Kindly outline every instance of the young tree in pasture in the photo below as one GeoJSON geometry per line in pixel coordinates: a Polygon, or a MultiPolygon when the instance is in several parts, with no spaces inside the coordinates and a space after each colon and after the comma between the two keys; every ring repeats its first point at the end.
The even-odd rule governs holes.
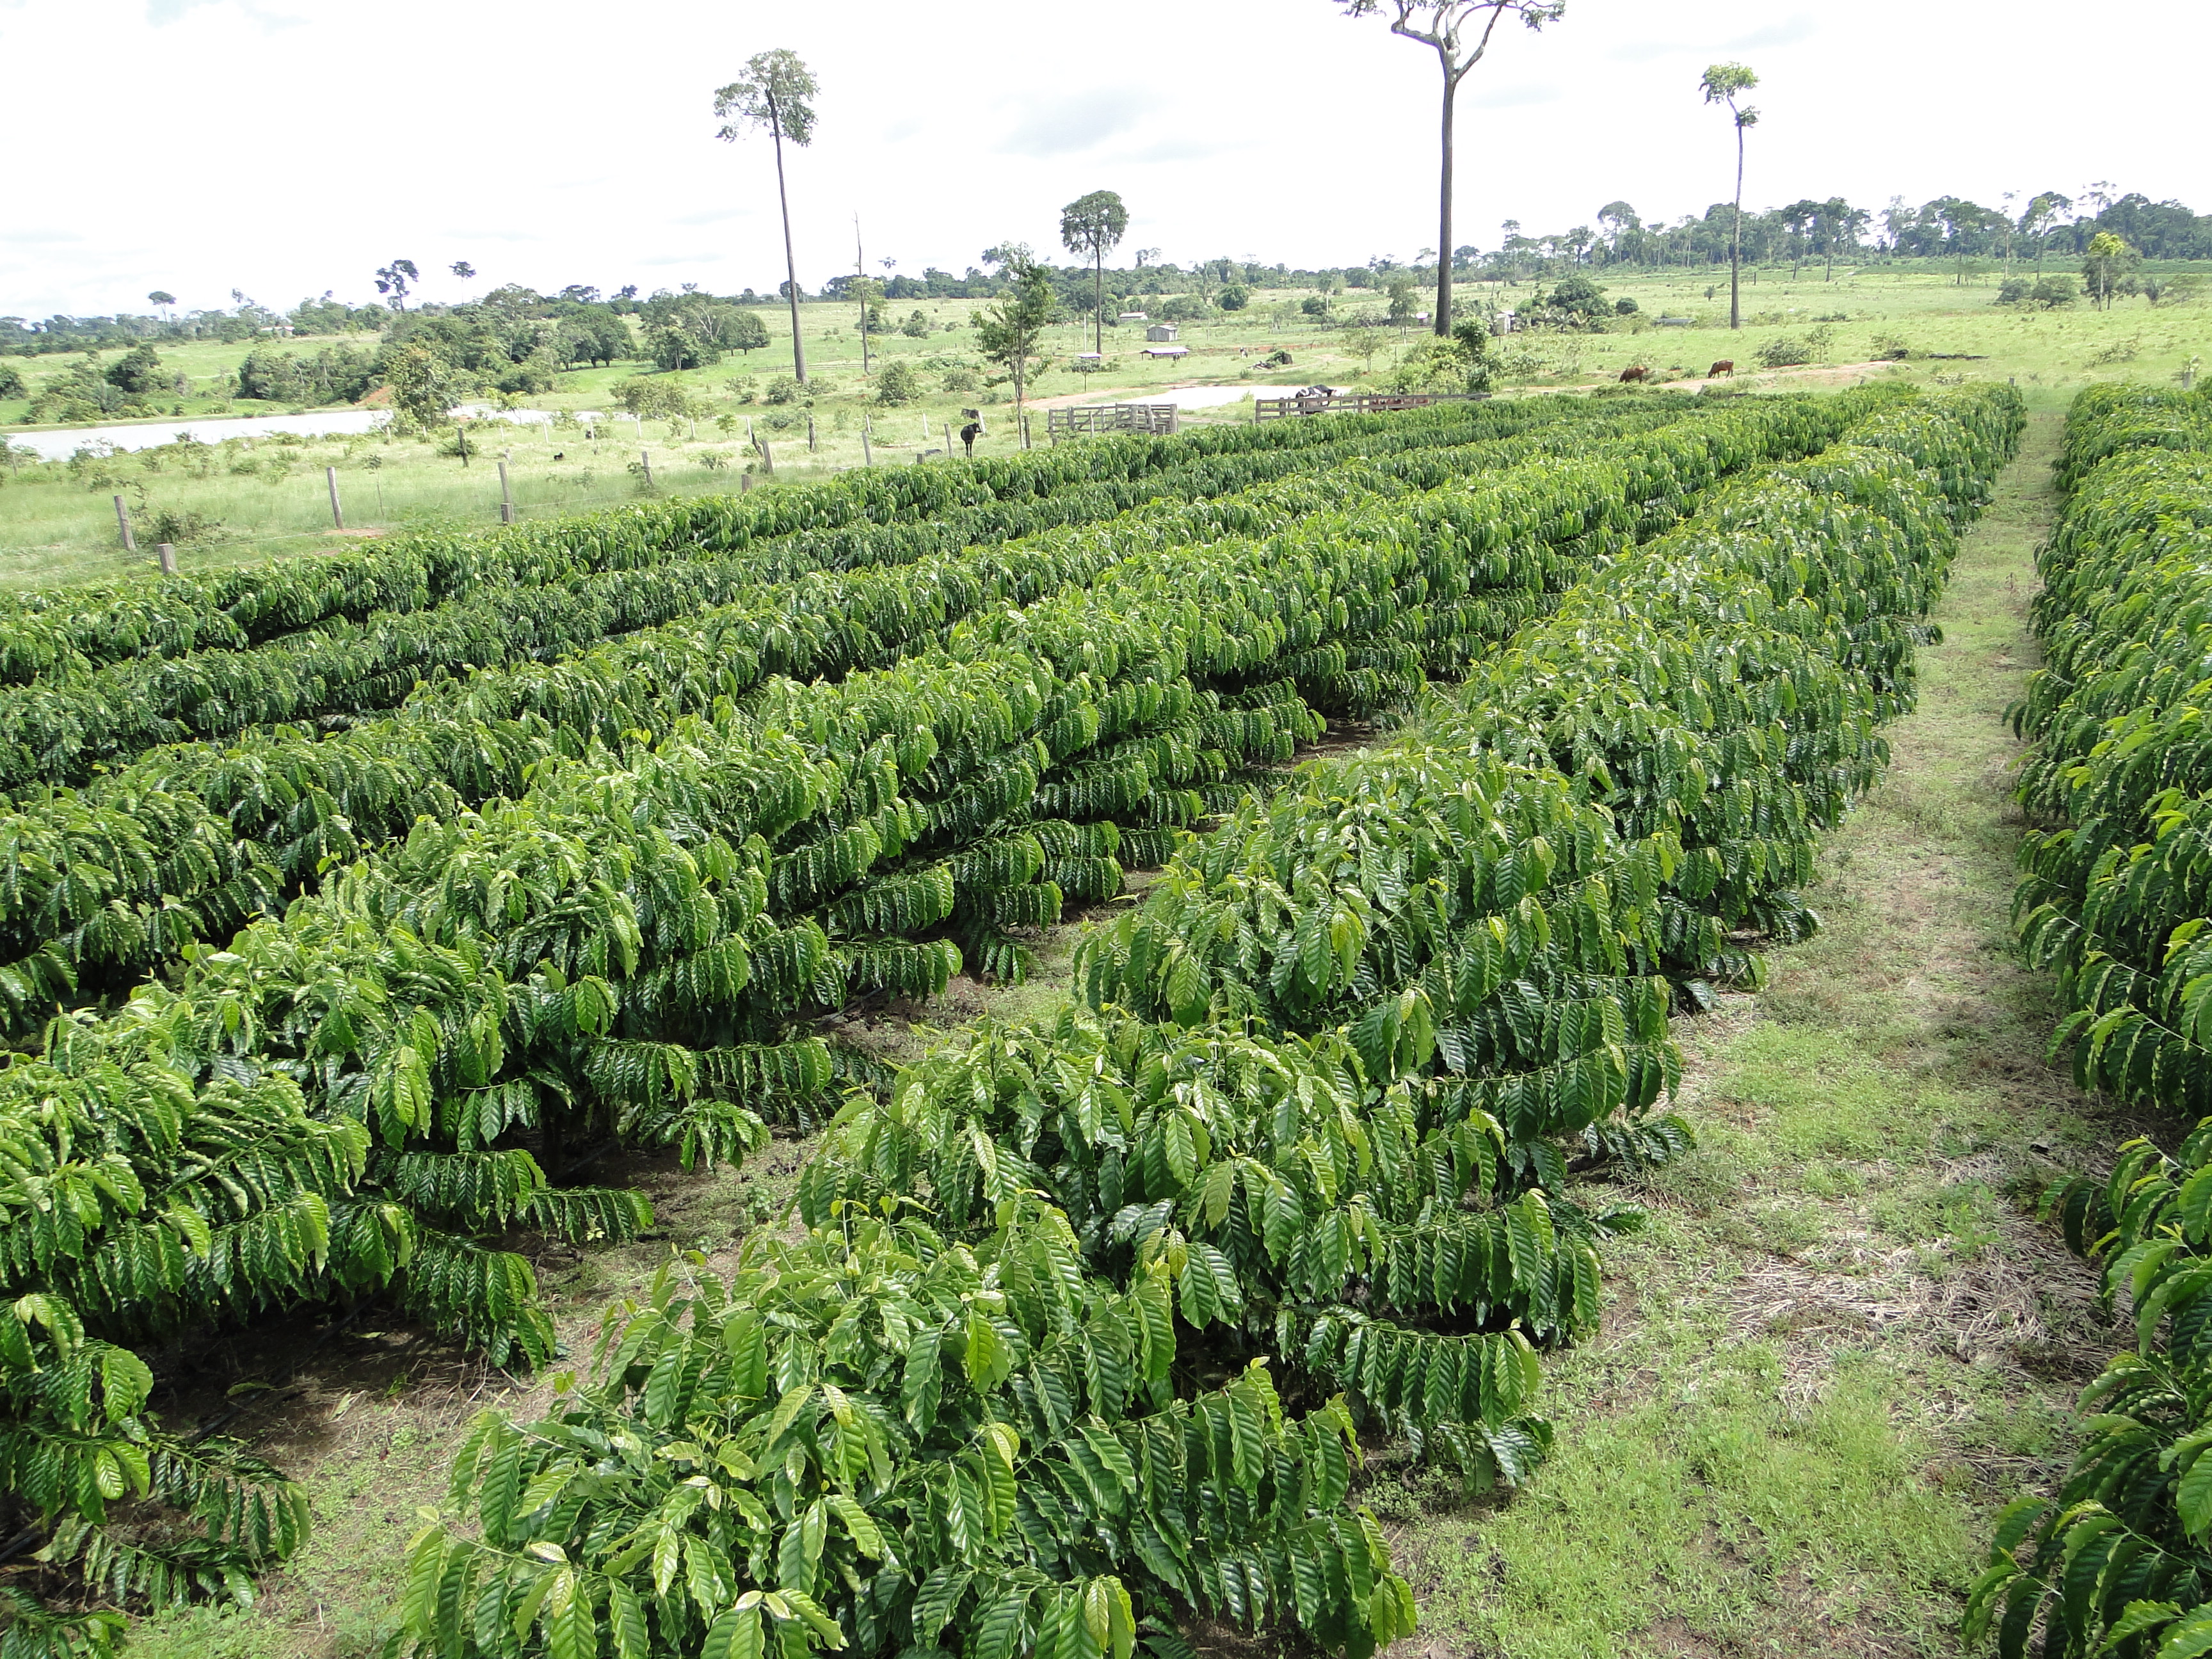
{"type": "MultiPolygon", "coordinates": [[[[1437,54],[1443,76],[1441,108],[1438,248],[1452,247],[1455,99],[1461,82],[1486,54],[1500,21],[1511,15],[1533,32],[1559,18],[1565,10],[1564,0],[1335,0],[1348,17],[1389,15],[1391,33],[1430,46],[1437,54]]],[[[1431,325],[1439,337],[1450,336],[1452,313],[1452,268],[1449,260],[1437,261],[1437,297],[1431,325]]]]}
{"type": "Polygon", "coordinates": [[[794,378],[804,386],[806,375],[799,325],[799,288],[796,276],[783,155],[785,140],[802,148],[810,144],[817,118],[811,100],[818,95],[819,87],[800,58],[786,48],[758,53],[746,63],[745,77],[719,89],[714,95],[714,112],[724,123],[716,136],[732,143],[752,130],[767,130],[774,145],[787,259],[787,291],[791,312],[794,378]]]}
{"type": "Polygon", "coordinates": [[[1094,265],[1094,349],[1103,354],[1103,320],[1104,311],[1103,281],[1103,259],[1126,234],[1130,217],[1121,198],[1113,191],[1097,191],[1078,198],[1065,206],[1060,231],[1063,246],[1072,253],[1089,256],[1094,265]]]}
{"type": "Polygon", "coordinates": [[[443,358],[422,345],[406,343],[390,348],[383,355],[384,378],[403,424],[427,431],[444,424],[454,404],[471,388],[443,358]]]}
{"type": "Polygon", "coordinates": [[[2094,306],[2109,310],[2118,295],[2135,291],[2137,273],[2142,263],[2142,255],[2118,234],[2107,231],[2097,233],[2089,241],[2082,264],[2082,278],[2094,306]]]}
{"type": "Polygon", "coordinates": [[[745,309],[739,311],[731,327],[729,342],[732,349],[747,353],[765,347],[769,342],[765,325],[756,311],[745,309]]]}
{"type": "Polygon", "coordinates": [[[1724,103],[1729,111],[1736,138],[1737,162],[1730,247],[1730,329],[1741,329],[1740,282],[1742,216],[1741,204],[1745,157],[1745,132],[1759,120],[1757,110],[1739,103],[1740,95],[1757,86],[1758,77],[1749,68],[1740,64],[1728,63],[1710,65],[1699,82],[1705,103],[1724,103]]]}
{"type": "Polygon", "coordinates": [[[1388,318],[1390,324],[1402,330],[1416,315],[1416,287],[1410,275],[1398,275],[1390,279],[1388,287],[1388,318]]]}
{"type": "Polygon", "coordinates": [[[1003,263],[1012,286],[975,318],[978,349],[988,361],[1007,367],[1012,379],[1017,426],[1020,423],[1030,359],[1038,355],[1038,341],[1056,314],[1057,301],[1048,270],[1031,258],[1029,249],[1018,245],[992,251],[1007,254],[1003,263]]]}
{"type": "MultiPolygon", "coordinates": [[[[394,311],[404,311],[406,299],[410,285],[419,280],[419,271],[413,261],[403,258],[395,260],[374,273],[376,287],[380,294],[386,295],[389,305],[394,311]]],[[[234,298],[242,298],[234,289],[234,298]]]]}

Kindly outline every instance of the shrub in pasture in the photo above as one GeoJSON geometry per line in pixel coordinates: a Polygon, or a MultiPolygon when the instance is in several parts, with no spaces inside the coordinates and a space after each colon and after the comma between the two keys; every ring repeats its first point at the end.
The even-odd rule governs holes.
{"type": "Polygon", "coordinates": [[[2068,276],[2046,276],[2032,281],[2024,277],[2008,278],[2001,284],[1995,304],[2017,306],[2026,308],[2046,310],[2073,303],[2080,295],[2075,279],[2068,276]]]}
{"type": "Polygon", "coordinates": [[[904,359],[893,359],[885,364],[878,379],[877,402],[886,406],[897,407],[912,403],[921,397],[923,390],[920,377],[913,366],[904,359]]]}
{"type": "Polygon", "coordinates": [[[159,356],[151,345],[141,345],[127,353],[113,363],[107,365],[103,372],[106,380],[127,394],[137,396],[161,392],[168,388],[168,377],[161,373],[159,356]]]}
{"type": "Polygon", "coordinates": [[[638,376],[623,380],[616,390],[626,412],[642,418],[675,419],[691,414],[694,406],[683,383],[672,379],[638,376]]]}

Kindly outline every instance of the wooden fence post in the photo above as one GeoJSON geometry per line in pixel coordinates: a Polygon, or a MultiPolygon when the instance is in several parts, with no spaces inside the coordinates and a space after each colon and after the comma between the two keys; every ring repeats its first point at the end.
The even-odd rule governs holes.
{"type": "Polygon", "coordinates": [[[641,447],[641,464],[642,477],[645,487],[649,489],[653,486],[648,451],[641,447]]]}
{"type": "Polygon", "coordinates": [[[335,527],[340,531],[345,529],[335,466],[330,465],[325,468],[330,504],[335,527]]]}
{"type": "Polygon", "coordinates": [[[167,542],[157,544],[156,552],[161,570],[164,575],[173,576],[176,573],[176,567],[173,544],[167,542]]]}
{"type": "MultiPolygon", "coordinates": [[[[501,524],[510,525],[514,522],[514,512],[507,460],[503,457],[497,465],[502,496],[501,509],[501,524]]],[[[649,484],[649,468],[647,479],[649,484]]]]}
{"type": "Polygon", "coordinates": [[[122,546],[126,551],[136,552],[135,538],[123,495],[116,494],[112,498],[119,528],[122,546]]]}

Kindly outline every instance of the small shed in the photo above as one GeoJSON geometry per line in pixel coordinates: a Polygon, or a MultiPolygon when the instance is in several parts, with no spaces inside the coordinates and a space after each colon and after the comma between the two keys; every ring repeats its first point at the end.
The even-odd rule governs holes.
{"type": "Polygon", "coordinates": [[[1117,325],[1127,325],[1145,323],[1149,320],[1147,313],[1141,311],[1121,312],[1117,317],[1117,325]]]}
{"type": "Polygon", "coordinates": [[[1162,323],[1151,325],[1146,331],[1146,340],[1156,343],[1174,342],[1178,337],[1177,326],[1172,324],[1162,323]]]}
{"type": "Polygon", "coordinates": [[[1188,348],[1177,345],[1149,345],[1143,349],[1147,358],[1158,359],[1178,359],[1188,356],[1188,348]]]}
{"type": "Polygon", "coordinates": [[[1493,336],[1504,336],[1512,332],[1515,327],[1516,313],[1512,308],[1500,308],[1495,313],[1491,323],[1491,331],[1493,336]]]}

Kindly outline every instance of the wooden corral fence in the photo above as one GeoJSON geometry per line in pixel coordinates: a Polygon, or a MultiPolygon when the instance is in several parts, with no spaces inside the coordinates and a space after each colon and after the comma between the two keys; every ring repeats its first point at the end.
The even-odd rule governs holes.
{"type": "Polygon", "coordinates": [[[1255,422],[1330,412],[1380,412],[1425,407],[1437,402],[1481,400],[1491,394],[1405,393],[1401,394],[1341,393],[1316,388],[1284,398],[1255,399],[1255,422]]]}
{"type": "Polygon", "coordinates": [[[1141,432],[1162,436],[1177,432],[1177,407],[1173,404],[1117,404],[1107,405],[1048,409],[1048,438],[1054,444],[1065,438],[1103,433],[1141,432]]]}

